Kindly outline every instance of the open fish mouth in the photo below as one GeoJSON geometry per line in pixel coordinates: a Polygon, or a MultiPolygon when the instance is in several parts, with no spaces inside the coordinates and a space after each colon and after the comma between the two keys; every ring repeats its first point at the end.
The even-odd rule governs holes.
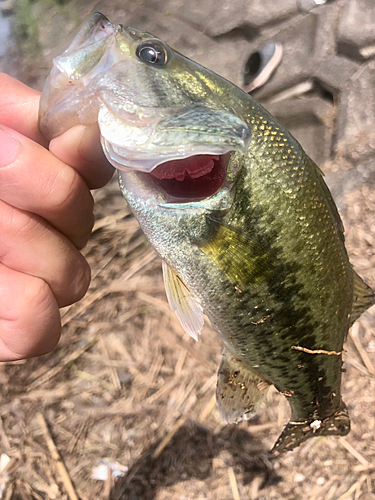
{"type": "Polygon", "coordinates": [[[176,199],[176,203],[180,199],[193,201],[207,198],[213,195],[225,184],[227,168],[230,157],[230,152],[222,155],[194,155],[187,158],[167,161],[159,165],[148,174],[156,186],[162,189],[169,195],[176,199]]]}

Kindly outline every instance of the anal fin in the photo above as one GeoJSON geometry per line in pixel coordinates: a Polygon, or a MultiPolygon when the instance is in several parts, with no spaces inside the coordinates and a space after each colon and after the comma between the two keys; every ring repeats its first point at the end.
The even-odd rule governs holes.
{"type": "Polygon", "coordinates": [[[204,321],[202,308],[197,300],[185,285],[174,270],[163,261],[162,263],[163,275],[167,298],[171,309],[178,317],[183,328],[191,337],[197,341],[203,327],[204,321]]]}
{"type": "Polygon", "coordinates": [[[218,373],[218,377],[216,395],[218,410],[221,417],[226,424],[237,423],[243,420],[247,420],[253,417],[267,394],[269,384],[249,369],[239,360],[230,355],[228,352],[224,352],[223,358],[218,373]]]}

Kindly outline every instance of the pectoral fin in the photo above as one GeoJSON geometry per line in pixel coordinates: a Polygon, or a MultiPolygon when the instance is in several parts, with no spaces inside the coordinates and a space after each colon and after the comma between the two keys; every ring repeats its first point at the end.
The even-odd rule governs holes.
{"type": "Polygon", "coordinates": [[[264,280],[274,274],[275,263],[268,253],[256,240],[252,240],[250,236],[242,233],[230,226],[224,224],[212,216],[208,215],[207,218],[210,226],[211,234],[209,234],[205,243],[199,246],[200,250],[216,264],[227,276],[230,281],[244,287],[251,285],[255,289],[264,286],[264,280]]]}
{"type": "Polygon", "coordinates": [[[191,337],[197,341],[203,327],[204,321],[202,308],[197,300],[181,280],[174,270],[163,261],[162,265],[163,271],[163,275],[167,298],[172,311],[176,313],[184,329],[191,337]]]}
{"type": "Polygon", "coordinates": [[[232,356],[228,352],[224,352],[223,358],[218,373],[218,378],[216,396],[219,414],[225,423],[238,423],[243,420],[247,420],[253,417],[267,394],[269,384],[242,364],[242,362],[232,356]]]}

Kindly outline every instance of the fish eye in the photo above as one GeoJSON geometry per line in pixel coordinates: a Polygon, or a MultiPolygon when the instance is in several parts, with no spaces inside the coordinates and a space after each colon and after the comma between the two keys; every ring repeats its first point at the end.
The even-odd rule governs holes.
{"type": "Polygon", "coordinates": [[[161,42],[152,40],[141,43],[137,48],[136,52],[136,56],[143,61],[147,63],[159,66],[163,66],[167,64],[168,60],[168,52],[166,47],[161,42]]]}

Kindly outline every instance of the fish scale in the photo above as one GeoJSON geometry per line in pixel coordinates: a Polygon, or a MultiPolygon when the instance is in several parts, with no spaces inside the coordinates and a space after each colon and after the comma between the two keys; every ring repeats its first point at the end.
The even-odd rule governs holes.
{"type": "Polygon", "coordinates": [[[203,325],[203,312],[207,315],[224,346],[216,393],[219,412],[225,422],[230,423],[252,418],[272,384],[287,398],[291,408],[291,419],[273,448],[275,453],[291,449],[311,437],[319,435],[346,435],[350,428],[349,417],[341,396],[342,349],[349,327],[375,301],[373,292],[352,269],[345,249],[342,222],[321,172],[293,137],[251,97],[229,82],[179,54],[153,35],[119,25],[111,25],[103,15],[96,13],[62,56],[54,60],[55,65],[43,91],[40,110],[40,129],[49,140],[76,123],[92,123],[98,115],[104,153],[119,170],[120,188],[146,236],[163,260],[163,270],[169,303],[187,332],[197,340],[203,325]],[[157,180],[149,173],[159,166],[162,171],[181,164],[183,169],[201,155],[221,158],[216,167],[223,172],[217,192],[203,195],[205,186],[212,186],[211,171],[196,179],[204,189],[194,194],[194,184],[184,184],[186,176],[176,172],[167,190],[164,178],[157,180]],[[181,179],[178,191],[174,189],[176,179],[181,179]]]}
{"type": "MultiPolygon", "coordinates": [[[[352,271],[344,249],[337,237],[337,229],[333,218],[328,217],[329,209],[318,191],[318,183],[313,178],[320,173],[313,169],[310,175],[301,175],[296,177],[299,189],[293,191],[293,203],[286,206],[283,198],[278,200],[277,189],[270,190],[270,186],[264,183],[264,167],[269,167],[269,162],[258,163],[254,145],[252,151],[257,166],[248,169],[249,177],[242,182],[243,191],[237,191],[238,207],[234,206],[234,213],[240,212],[228,223],[252,235],[254,233],[268,253],[277,261],[277,254],[283,253],[281,265],[289,269],[274,271],[272,278],[277,283],[266,287],[265,300],[269,308],[263,308],[261,314],[270,314],[271,309],[278,308],[282,316],[260,325],[254,325],[258,333],[249,336],[243,331],[237,334],[251,339],[249,345],[259,354],[256,362],[263,370],[281,392],[294,391],[290,401],[293,409],[295,400],[304,410],[319,405],[325,410],[319,417],[324,418],[340,403],[334,400],[327,411],[325,400],[319,401],[322,397],[331,398],[332,392],[341,393],[337,374],[341,369],[341,358],[321,354],[315,357],[302,352],[294,356],[294,364],[290,355],[291,345],[299,344],[310,349],[322,349],[340,351],[348,328],[348,314],[352,307],[346,298],[351,290],[352,271]],[[318,228],[311,223],[301,223],[295,230],[300,231],[298,241],[290,237],[290,227],[295,226],[295,213],[301,206],[308,219],[326,221],[325,225],[320,224],[318,228]],[[328,295],[325,289],[315,290],[319,274],[333,276],[336,282],[333,295],[331,286],[328,295]],[[257,224],[252,210],[248,208],[252,201],[260,213],[257,224]],[[327,248],[331,248],[331,258],[322,260],[321,252],[327,248]],[[334,296],[334,303],[345,304],[339,310],[326,301],[334,296]],[[278,207],[278,216],[271,215],[270,202],[278,207]],[[274,366],[267,364],[270,358],[274,358],[274,366]],[[325,234],[325,238],[318,238],[316,232],[325,234]],[[305,178],[305,185],[301,185],[301,178],[305,178]],[[312,400],[314,392],[319,399],[312,400]],[[247,193],[243,192],[249,183],[247,193]],[[306,364],[306,357],[312,358],[306,364]],[[331,385],[336,379],[336,386],[331,385]]],[[[278,170],[277,184],[283,185],[283,174],[289,181],[288,188],[292,187],[289,173],[285,168],[287,163],[293,170],[294,161],[285,161],[281,173],[279,167],[272,165],[273,170],[278,170]]],[[[244,308],[247,312],[252,310],[253,296],[244,308]]],[[[268,171],[266,176],[273,179],[268,171]]],[[[252,288],[251,282],[247,285],[252,288]]]]}

